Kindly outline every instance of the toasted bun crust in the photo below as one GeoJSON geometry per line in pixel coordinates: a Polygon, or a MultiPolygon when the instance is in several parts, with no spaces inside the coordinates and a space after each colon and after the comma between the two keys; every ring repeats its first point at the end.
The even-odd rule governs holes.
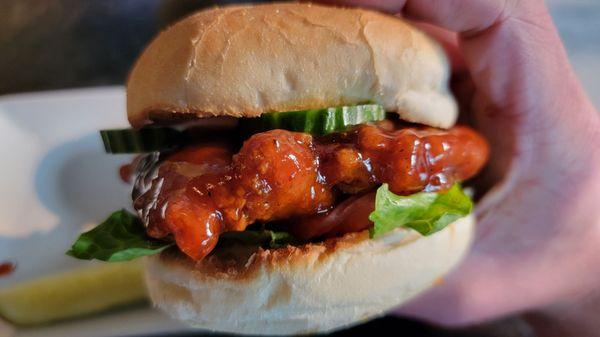
{"type": "Polygon", "coordinates": [[[196,265],[183,257],[164,254],[146,259],[146,274],[149,293],[155,305],[174,317],[196,327],[227,332],[250,334],[296,334],[328,331],[360,322],[384,312],[408,300],[434,284],[458,262],[468,249],[472,238],[474,220],[471,216],[459,220],[432,236],[422,237],[413,231],[398,230],[377,240],[369,240],[367,232],[348,234],[342,238],[321,243],[273,250],[261,250],[246,259],[230,265],[210,258],[196,265]]]}
{"type": "Polygon", "coordinates": [[[452,127],[457,117],[456,102],[447,90],[448,66],[444,52],[434,41],[402,20],[376,12],[363,9],[338,8],[312,4],[279,3],[262,5],[215,8],[196,13],[162,32],[146,49],[135,64],[127,83],[127,106],[129,122],[136,128],[159,120],[163,121],[212,116],[254,117],[266,112],[288,111],[371,102],[381,103],[388,111],[397,112],[404,120],[445,128],[452,127]]]}

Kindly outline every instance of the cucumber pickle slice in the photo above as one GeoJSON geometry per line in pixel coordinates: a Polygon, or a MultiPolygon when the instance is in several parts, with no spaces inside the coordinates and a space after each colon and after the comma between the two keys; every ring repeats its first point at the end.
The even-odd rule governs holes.
{"type": "Polygon", "coordinates": [[[115,154],[126,153],[140,153],[164,150],[175,147],[181,143],[183,138],[181,132],[171,128],[166,128],[150,127],[137,130],[135,129],[123,129],[101,130],[100,132],[106,152],[115,154]]]}
{"type": "MultiPolygon", "coordinates": [[[[333,107],[328,108],[297,111],[265,113],[256,118],[239,118],[239,126],[242,132],[249,134],[275,129],[283,129],[291,131],[310,133],[317,136],[346,131],[353,126],[365,123],[380,121],[386,118],[385,109],[381,105],[373,104],[333,107]]],[[[140,129],[123,129],[101,130],[100,132],[106,152],[115,154],[126,153],[141,153],[165,150],[174,148],[185,143],[187,138],[183,131],[165,127],[149,127],[140,129]]]]}
{"type": "Polygon", "coordinates": [[[373,104],[333,107],[322,109],[317,109],[297,111],[266,113],[256,118],[249,118],[240,120],[241,127],[245,130],[257,132],[275,129],[283,129],[292,131],[309,133],[315,135],[326,135],[332,133],[345,131],[353,126],[365,123],[380,121],[386,118],[386,114],[384,109],[381,105],[373,104]]]}

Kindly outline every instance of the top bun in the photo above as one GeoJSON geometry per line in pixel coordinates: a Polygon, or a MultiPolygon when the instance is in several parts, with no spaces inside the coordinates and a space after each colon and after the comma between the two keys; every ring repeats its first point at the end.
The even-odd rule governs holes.
{"type": "Polygon", "coordinates": [[[372,102],[382,104],[386,110],[396,112],[405,120],[437,127],[448,128],[454,124],[457,116],[457,106],[447,87],[448,77],[448,63],[443,51],[434,41],[401,19],[368,10],[355,8],[340,8],[304,3],[277,3],[272,4],[215,8],[199,12],[188,17],[159,34],[140,56],[130,75],[127,86],[127,106],[129,122],[135,127],[166,120],[216,116],[255,117],[264,113],[318,108],[372,102]]]}

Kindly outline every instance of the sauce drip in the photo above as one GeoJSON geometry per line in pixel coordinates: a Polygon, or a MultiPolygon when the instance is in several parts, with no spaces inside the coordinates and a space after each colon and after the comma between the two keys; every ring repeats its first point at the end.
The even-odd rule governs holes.
{"type": "Polygon", "coordinates": [[[221,233],[228,231],[242,231],[251,223],[295,219],[305,219],[296,222],[313,229],[298,232],[305,238],[327,235],[337,235],[352,231],[358,231],[371,224],[367,221],[353,222],[355,218],[366,218],[371,209],[364,200],[372,197],[371,191],[381,183],[387,183],[393,193],[406,195],[421,191],[440,191],[451,187],[455,182],[470,178],[479,171],[487,159],[488,149],[486,142],[473,130],[461,126],[448,130],[414,127],[394,128],[393,124],[384,122],[377,125],[362,125],[350,132],[317,139],[308,134],[277,130],[255,134],[246,141],[237,154],[224,142],[205,143],[186,148],[142,169],[137,178],[134,205],[146,223],[150,237],[161,238],[172,235],[180,249],[193,259],[200,260],[214,248],[221,233]],[[364,201],[349,208],[355,198],[364,201]],[[339,221],[322,221],[325,217],[339,221]]]}
{"type": "Polygon", "coordinates": [[[10,275],[16,268],[16,264],[15,264],[11,262],[3,262],[1,263],[0,264],[0,277],[4,277],[10,275]]]}

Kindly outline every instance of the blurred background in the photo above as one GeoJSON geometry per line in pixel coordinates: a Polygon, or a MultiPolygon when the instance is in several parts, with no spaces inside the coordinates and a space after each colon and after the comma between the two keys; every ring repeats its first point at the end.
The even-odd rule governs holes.
{"type": "MultiPolygon", "coordinates": [[[[238,2],[234,1],[198,0],[33,0],[0,0],[0,95],[15,93],[83,87],[124,84],[129,69],[140,51],[158,31],[173,22],[199,8],[238,2]]],[[[600,22],[600,0],[551,0],[547,1],[575,69],[596,106],[600,107],[600,22]]],[[[448,330],[394,317],[388,317],[336,334],[342,336],[373,334],[404,334],[412,336],[530,336],[527,326],[518,316],[482,326],[458,330],[448,330]]]]}

